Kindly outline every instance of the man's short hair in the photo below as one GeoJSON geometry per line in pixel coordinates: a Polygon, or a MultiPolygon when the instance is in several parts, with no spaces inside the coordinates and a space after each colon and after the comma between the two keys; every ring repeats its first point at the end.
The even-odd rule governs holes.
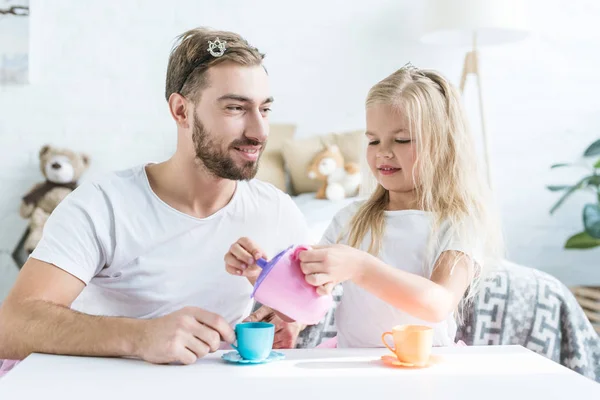
{"type": "Polygon", "coordinates": [[[171,94],[178,93],[194,102],[199,99],[201,89],[207,85],[206,72],[209,68],[226,61],[230,61],[245,66],[261,65],[265,55],[260,53],[257,48],[253,47],[241,36],[233,32],[212,30],[208,28],[196,28],[181,34],[171,52],[169,59],[166,78],[165,97],[168,101],[171,94]],[[226,42],[223,54],[219,56],[219,49],[213,46],[212,53],[209,49],[210,43],[218,43],[226,42]]]}

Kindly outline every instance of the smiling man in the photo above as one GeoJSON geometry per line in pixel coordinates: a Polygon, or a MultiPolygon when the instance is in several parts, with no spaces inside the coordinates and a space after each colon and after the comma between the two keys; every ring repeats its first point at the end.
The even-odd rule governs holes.
{"type": "Polygon", "coordinates": [[[96,356],[131,356],[157,363],[179,362],[188,364],[235,339],[232,327],[249,315],[252,306],[250,282],[230,275],[224,269],[224,257],[232,243],[240,236],[252,236],[267,253],[254,255],[268,257],[291,244],[307,242],[307,230],[304,218],[289,196],[266,183],[254,180],[260,157],[268,138],[268,116],[273,99],[270,92],[268,76],[262,63],[263,55],[237,34],[200,28],[181,35],[169,58],[165,94],[171,115],[177,125],[177,147],[173,156],[164,163],[143,165],[83,184],[64,200],[52,214],[45,227],[43,238],[21,271],[16,284],[0,309],[0,358],[20,359],[33,352],[96,356]]]}

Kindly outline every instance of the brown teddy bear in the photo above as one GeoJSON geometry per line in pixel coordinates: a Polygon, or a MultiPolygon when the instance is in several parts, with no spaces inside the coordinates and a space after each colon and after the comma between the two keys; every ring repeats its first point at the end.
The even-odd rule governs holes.
{"type": "Polygon", "coordinates": [[[42,236],[43,227],[49,216],[61,201],[77,187],[77,182],[83,173],[89,166],[89,157],[84,154],[79,154],[66,149],[59,149],[46,145],[41,148],[39,153],[40,167],[42,173],[46,179],[44,182],[36,184],[22,199],[20,210],[21,217],[29,220],[29,233],[24,244],[24,248],[29,254],[34,250],[42,236]]]}
{"type": "Polygon", "coordinates": [[[331,145],[315,155],[308,169],[308,178],[321,180],[323,183],[316,195],[316,199],[340,200],[348,197],[352,197],[358,194],[359,187],[361,180],[360,168],[358,164],[353,162],[345,163],[344,158],[338,146],[331,145]]]}

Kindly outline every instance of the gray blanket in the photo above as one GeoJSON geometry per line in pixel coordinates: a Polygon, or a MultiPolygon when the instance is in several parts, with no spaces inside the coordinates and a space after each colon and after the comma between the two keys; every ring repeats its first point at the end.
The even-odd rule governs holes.
{"type": "MultiPolygon", "coordinates": [[[[492,272],[483,285],[469,312],[465,313],[467,318],[457,332],[457,340],[462,340],[469,345],[503,345],[516,344],[521,345],[600,383],[600,339],[570,290],[555,278],[541,271],[508,262],[504,262],[499,268],[492,272]]],[[[336,335],[333,309],[322,322],[303,331],[298,342],[298,347],[314,347],[326,339],[336,335]]],[[[342,295],[338,288],[334,294],[338,303],[342,295]]]]}

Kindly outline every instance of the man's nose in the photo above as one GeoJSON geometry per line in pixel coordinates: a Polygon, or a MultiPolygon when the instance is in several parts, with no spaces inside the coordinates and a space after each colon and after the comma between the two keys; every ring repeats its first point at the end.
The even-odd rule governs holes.
{"type": "Polygon", "coordinates": [[[258,112],[252,116],[246,131],[246,137],[253,140],[258,142],[263,143],[267,140],[269,133],[269,123],[267,119],[263,118],[260,112],[258,112]]]}

